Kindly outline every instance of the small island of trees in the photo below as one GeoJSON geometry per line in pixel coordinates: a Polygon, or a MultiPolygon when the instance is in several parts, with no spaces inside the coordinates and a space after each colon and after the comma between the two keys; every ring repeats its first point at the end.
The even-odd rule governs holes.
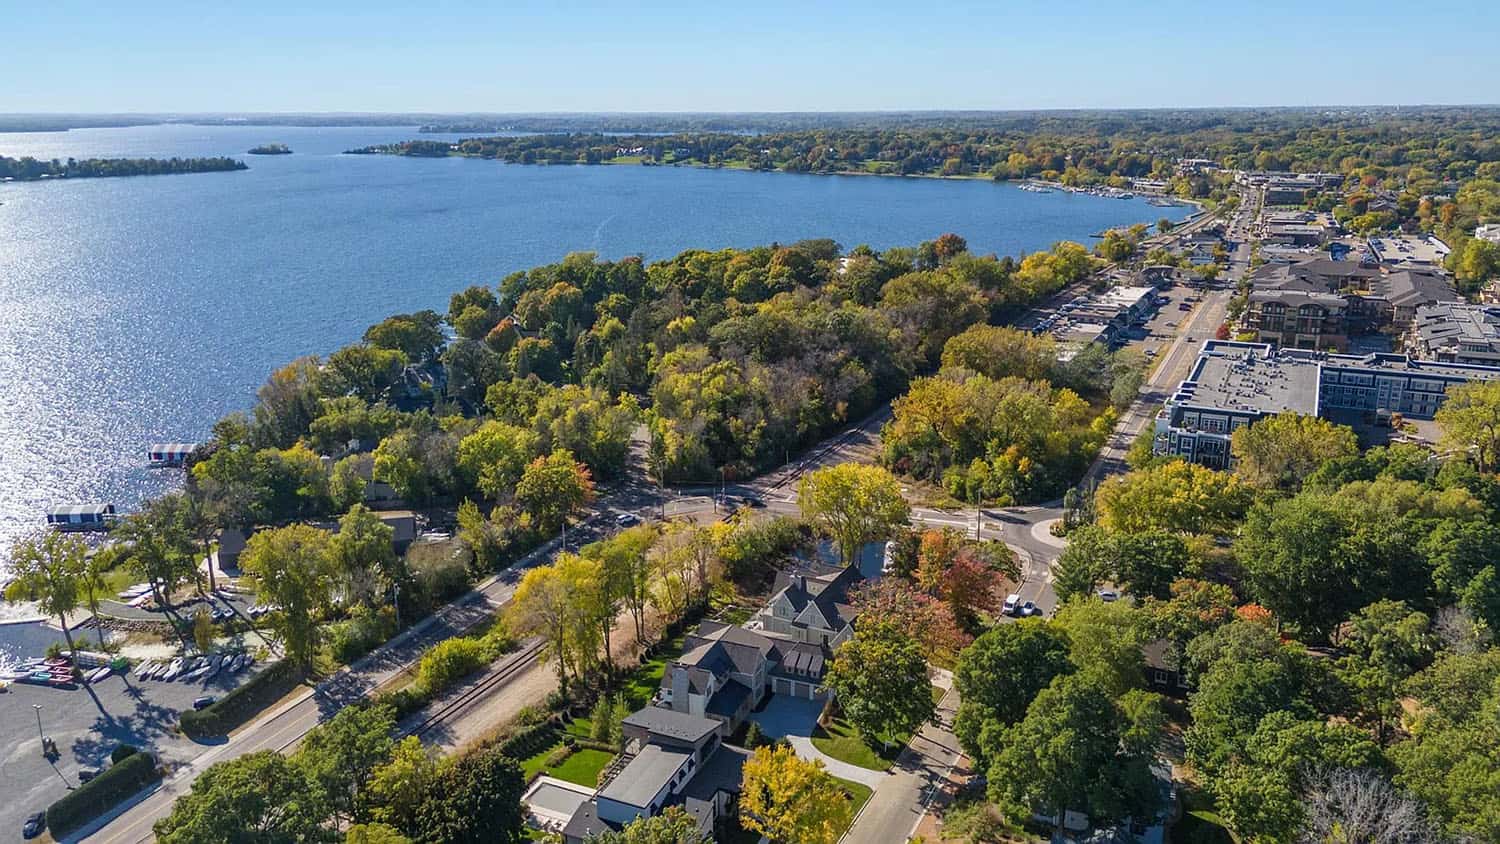
{"type": "Polygon", "coordinates": [[[130,159],[60,159],[42,160],[29,157],[15,158],[0,156],[0,180],[26,181],[55,178],[90,178],[245,170],[249,168],[244,162],[226,157],[155,159],[150,158],[130,159]]]}
{"type": "Polygon", "coordinates": [[[270,143],[256,146],[250,149],[247,154],[256,155],[287,155],[293,152],[286,144],[280,143],[270,143]]]}

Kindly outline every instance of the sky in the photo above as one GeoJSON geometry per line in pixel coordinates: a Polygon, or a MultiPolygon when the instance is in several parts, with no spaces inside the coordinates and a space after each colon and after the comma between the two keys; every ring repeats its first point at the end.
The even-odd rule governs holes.
{"type": "Polygon", "coordinates": [[[0,0],[0,113],[183,112],[331,112],[816,111],[1496,103],[1500,98],[1500,5],[1492,0],[1361,0],[1199,0],[996,2],[849,0],[646,2],[506,2],[257,0],[246,3],[101,2],[0,0]]]}

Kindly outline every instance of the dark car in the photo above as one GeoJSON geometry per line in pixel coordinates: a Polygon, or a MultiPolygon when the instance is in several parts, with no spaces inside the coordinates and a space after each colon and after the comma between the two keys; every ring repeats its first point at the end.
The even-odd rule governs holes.
{"type": "Polygon", "coordinates": [[[192,704],[194,710],[202,710],[215,703],[216,698],[212,696],[203,696],[195,699],[192,704]]]}
{"type": "Polygon", "coordinates": [[[22,831],[24,838],[31,839],[39,836],[45,828],[45,812],[36,812],[28,817],[24,823],[22,831]]]}
{"type": "Polygon", "coordinates": [[[753,508],[761,508],[765,507],[764,501],[759,497],[747,495],[743,500],[744,505],[753,508]]]}
{"type": "Polygon", "coordinates": [[[97,769],[81,769],[78,774],[78,779],[80,783],[86,783],[97,777],[101,772],[97,769]]]}

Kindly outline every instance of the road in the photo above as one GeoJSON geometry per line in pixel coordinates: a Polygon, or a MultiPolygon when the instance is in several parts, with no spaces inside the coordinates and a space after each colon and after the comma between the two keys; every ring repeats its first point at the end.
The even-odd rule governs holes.
{"type": "Polygon", "coordinates": [[[939,704],[936,724],[927,724],[921,728],[898,758],[890,773],[864,807],[842,840],[862,844],[900,844],[910,838],[933,800],[946,785],[950,771],[962,753],[950,728],[958,703],[957,691],[950,689],[939,704]]]}
{"type": "MultiPolygon", "coordinates": [[[[428,648],[484,619],[509,600],[524,569],[550,560],[560,544],[554,540],[360,661],[249,724],[225,741],[181,765],[153,792],[74,837],[106,842],[150,841],[154,822],[169,813],[174,799],[189,788],[196,775],[213,764],[260,750],[286,751],[332,713],[389,682],[413,665],[428,648]]],[[[1057,602],[1051,587],[1051,565],[1064,545],[1045,530],[1061,513],[1056,506],[943,510],[915,507],[912,520],[922,525],[974,529],[985,538],[1001,539],[1016,549],[1023,563],[1022,597],[1050,613],[1057,602]]],[[[1222,321],[1228,293],[1211,294],[1193,310],[1151,378],[1140,400],[1130,407],[1089,473],[1095,479],[1119,470],[1128,447],[1195,354],[1198,343],[1222,321]]],[[[760,498],[771,512],[796,513],[796,480],[812,469],[849,461],[872,461],[878,452],[878,430],[891,415],[888,405],[846,431],[783,466],[750,482],[720,486],[719,493],[760,498]]],[[[697,515],[718,510],[711,486],[665,492],[645,482],[637,471],[630,478],[605,496],[590,523],[568,537],[568,546],[585,543],[607,531],[615,513],[697,515]]],[[[919,737],[914,743],[918,757],[942,760],[944,751],[936,739],[919,737]]],[[[495,666],[482,682],[486,693],[493,693],[505,684],[488,682],[492,674],[514,675],[520,659],[495,666]]],[[[1179,235],[1209,224],[1206,214],[1173,233],[1179,235]]],[[[930,776],[930,766],[925,762],[914,765],[913,776],[930,776]]],[[[878,803],[905,805],[912,803],[883,796],[878,803]]],[[[424,729],[436,729],[444,716],[440,715],[424,729]]],[[[523,659],[535,659],[534,651],[527,649],[523,659]]],[[[1171,236],[1157,236],[1152,242],[1168,240],[1171,236]]]]}

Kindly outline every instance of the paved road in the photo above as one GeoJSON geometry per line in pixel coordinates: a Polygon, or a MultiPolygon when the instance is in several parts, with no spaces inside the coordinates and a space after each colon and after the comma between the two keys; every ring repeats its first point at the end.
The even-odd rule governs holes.
{"type": "MultiPolygon", "coordinates": [[[[88,828],[76,837],[102,842],[149,842],[154,821],[168,814],[177,795],[187,792],[197,775],[213,764],[260,750],[289,751],[313,727],[332,716],[339,709],[364,697],[413,665],[433,644],[455,635],[492,616],[495,609],[509,600],[524,570],[551,560],[560,545],[555,539],[509,569],[493,577],[368,656],[261,717],[219,744],[181,765],[159,788],[122,812],[88,828]]],[[[603,527],[585,526],[569,535],[569,546],[595,538],[603,527]]]]}
{"type": "Polygon", "coordinates": [[[862,844],[899,844],[908,840],[933,800],[942,789],[953,766],[962,754],[951,731],[951,726],[958,702],[958,693],[950,689],[938,706],[938,723],[924,726],[913,738],[842,840],[862,844]]]}

